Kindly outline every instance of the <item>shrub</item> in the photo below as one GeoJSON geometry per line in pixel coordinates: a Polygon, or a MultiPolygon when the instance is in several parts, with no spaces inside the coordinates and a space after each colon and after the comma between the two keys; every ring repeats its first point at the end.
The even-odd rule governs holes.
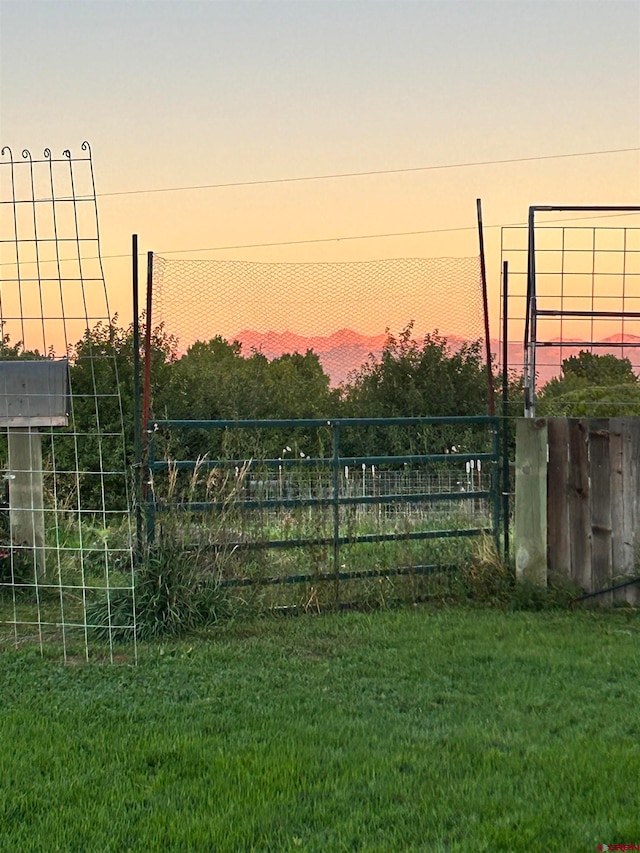
{"type": "Polygon", "coordinates": [[[230,613],[230,606],[224,589],[220,581],[219,555],[208,556],[204,551],[185,550],[173,547],[153,550],[136,575],[134,590],[107,591],[87,608],[87,622],[101,638],[127,641],[133,638],[134,624],[137,638],[145,640],[165,636],[178,636],[214,623],[230,613]],[[135,619],[134,614],[134,592],[135,596],[135,619]]]}

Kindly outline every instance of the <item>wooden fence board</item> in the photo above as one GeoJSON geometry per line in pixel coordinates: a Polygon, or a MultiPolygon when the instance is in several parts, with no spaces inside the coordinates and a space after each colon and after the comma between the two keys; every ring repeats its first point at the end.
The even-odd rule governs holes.
{"type": "MultiPolygon", "coordinates": [[[[640,532],[638,528],[640,524],[640,418],[627,418],[627,434],[625,462],[623,474],[625,525],[625,549],[626,553],[625,564],[628,568],[629,574],[636,576],[640,575],[640,532]]],[[[631,604],[636,605],[640,604],[640,585],[636,584],[625,589],[625,598],[631,604]]]]}
{"type": "Polygon", "coordinates": [[[571,578],[586,590],[591,588],[591,532],[589,502],[589,492],[588,448],[587,444],[588,426],[582,419],[568,419],[569,441],[569,464],[568,493],[569,513],[571,529],[570,539],[571,561],[571,578]]]}
{"type": "MultiPolygon", "coordinates": [[[[540,562],[545,552],[547,573],[565,574],[588,592],[595,592],[640,575],[640,417],[621,417],[608,419],[551,418],[546,423],[547,446],[542,447],[544,420],[518,422],[516,465],[516,554],[517,576],[544,583],[540,562]]],[[[601,596],[598,601],[625,601],[640,606],[640,583],[601,596]]]]}
{"type": "Polygon", "coordinates": [[[569,427],[567,418],[549,418],[548,423],[547,513],[548,568],[550,573],[570,577],[571,565],[571,533],[568,494],[569,468],[569,427]]]}
{"type": "MultiPolygon", "coordinates": [[[[610,431],[611,498],[612,574],[612,582],[616,583],[622,580],[632,572],[632,565],[628,561],[629,549],[624,546],[628,539],[627,520],[626,515],[627,499],[624,474],[629,441],[628,419],[620,418],[611,418],[609,423],[610,431]]],[[[625,589],[613,592],[613,601],[625,600],[625,589]]]]}
{"type": "Polygon", "coordinates": [[[591,561],[591,584],[594,591],[610,586],[612,581],[612,519],[611,504],[612,498],[611,477],[610,440],[609,420],[604,419],[590,419],[588,426],[590,483],[591,561]]]}

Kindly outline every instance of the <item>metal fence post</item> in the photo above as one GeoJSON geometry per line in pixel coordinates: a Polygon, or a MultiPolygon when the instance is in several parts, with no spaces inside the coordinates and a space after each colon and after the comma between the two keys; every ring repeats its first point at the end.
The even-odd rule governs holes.
{"type": "Polygon", "coordinates": [[[491,478],[491,488],[493,497],[492,504],[492,520],[494,539],[498,553],[500,549],[499,542],[499,535],[501,508],[499,461],[500,457],[500,420],[496,419],[493,425],[492,434],[492,452],[493,458],[491,478]]]}
{"type": "Polygon", "coordinates": [[[333,477],[333,552],[335,583],[335,597],[337,603],[340,599],[339,585],[340,581],[339,546],[340,521],[339,476],[340,453],[339,455],[339,423],[335,421],[332,424],[332,433],[333,455],[332,459],[333,477]]]}
{"type": "Polygon", "coordinates": [[[155,537],[155,496],[153,486],[153,473],[155,462],[155,441],[153,431],[148,431],[148,447],[146,469],[146,474],[147,482],[145,492],[146,518],[146,523],[147,545],[149,546],[153,544],[155,537]]]}
{"type": "Polygon", "coordinates": [[[134,485],[135,521],[136,538],[134,551],[136,564],[140,565],[142,552],[142,496],[143,492],[142,483],[143,476],[142,463],[142,428],[140,402],[140,349],[139,326],[139,300],[138,235],[132,234],[132,284],[133,306],[133,362],[133,397],[134,419],[134,485]]]}
{"type": "Polygon", "coordinates": [[[502,333],[503,341],[502,364],[502,501],[503,527],[503,550],[505,563],[509,561],[510,544],[509,540],[510,530],[510,486],[509,463],[509,397],[508,374],[508,261],[503,261],[503,322],[502,333]]]}

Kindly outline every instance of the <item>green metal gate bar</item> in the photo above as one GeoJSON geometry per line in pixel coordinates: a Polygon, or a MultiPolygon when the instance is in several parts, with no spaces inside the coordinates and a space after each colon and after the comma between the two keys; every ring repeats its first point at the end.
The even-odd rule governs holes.
{"type": "MultiPolygon", "coordinates": [[[[225,542],[224,547],[246,551],[324,546],[332,548],[333,572],[316,574],[313,578],[336,581],[363,576],[375,576],[376,572],[340,572],[340,548],[346,545],[478,536],[484,533],[498,537],[500,494],[498,485],[499,439],[499,418],[481,415],[466,417],[309,419],[291,420],[156,420],[148,423],[148,480],[150,484],[145,505],[147,524],[147,545],[152,546],[156,539],[157,520],[166,512],[218,512],[227,504],[221,500],[188,500],[162,501],[155,493],[153,486],[155,476],[163,472],[204,470],[209,471],[242,469],[245,473],[258,468],[265,471],[310,470],[330,474],[331,486],[329,493],[312,496],[279,496],[260,499],[246,495],[234,498],[236,507],[242,511],[322,507],[332,513],[332,534],[323,536],[280,538],[225,542]],[[313,430],[322,428],[331,430],[330,455],[299,458],[266,458],[256,459],[241,457],[189,460],[156,459],[158,438],[174,430],[191,431],[220,431],[235,433],[241,430],[313,430]],[[405,504],[442,503],[476,506],[479,501],[489,501],[491,509],[489,524],[452,528],[354,534],[346,537],[341,531],[341,507],[371,506],[384,509],[405,504]],[[345,469],[364,469],[373,466],[384,474],[412,471],[417,466],[446,464],[479,465],[490,470],[490,487],[460,491],[437,492],[421,490],[410,494],[396,493],[351,495],[341,493],[341,472],[345,469]],[[462,453],[451,452],[411,453],[392,455],[341,455],[341,442],[346,431],[355,427],[386,428],[426,427],[475,428],[480,432],[484,448],[462,453]]],[[[305,573],[259,581],[278,583],[308,582],[310,576],[305,573]]],[[[406,567],[397,567],[398,574],[410,570],[406,567]]]]}

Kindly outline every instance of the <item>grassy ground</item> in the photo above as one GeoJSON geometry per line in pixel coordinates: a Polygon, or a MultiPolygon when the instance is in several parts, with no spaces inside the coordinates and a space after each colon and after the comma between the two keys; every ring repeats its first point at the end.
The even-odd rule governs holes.
{"type": "Polygon", "coordinates": [[[389,612],[259,620],[226,626],[207,638],[142,648],[140,666],[59,665],[28,651],[1,653],[2,712],[0,716],[0,850],[23,851],[471,851],[595,851],[598,843],[640,843],[638,780],[640,773],[639,655],[640,617],[633,613],[501,612],[483,610],[411,608],[389,612]]]}

